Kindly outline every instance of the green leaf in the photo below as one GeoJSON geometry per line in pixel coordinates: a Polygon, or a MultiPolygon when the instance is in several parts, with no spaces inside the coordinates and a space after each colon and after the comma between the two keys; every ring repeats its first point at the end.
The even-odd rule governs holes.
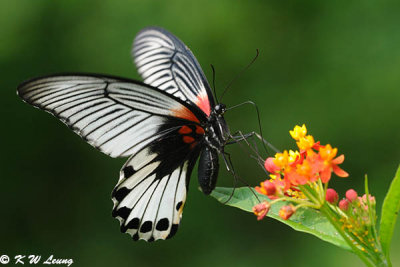
{"type": "MultiPolygon", "coordinates": [[[[277,202],[279,203],[273,204],[267,216],[282,222],[295,230],[311,234],[323,240],[331,243],[347,250],[351,250],[351,249],[335,229],[330,223],[327,218],[322,215],[319,211],[309,208],[301,208],[288,220],[281,219],[278,214],[279,210],[286,203],[282,202],[277,202]]],[[[252,207],[259,203],[252,191],[248,187],[236,188],[234,194],[228,203],[224,203],[230,198],[233,188],[228,188],[218,187],[210,194],[221,203],[247,211],[252,213],[252,207]]],[[[258,197],[261,201],[265,200],[269,200],[266,196],[256,193],[258,197]]]]}
{"type": "Polygon", "coordinates": [[[393,234],[395,224],[400,207],[400,165],[397,170],[396,174],[391,184],[388,192],[385,198],[383,203],[380,224],[380,238],[383,250],[387,258],[389,258],[390,246],[391,241],[393,234]]]}

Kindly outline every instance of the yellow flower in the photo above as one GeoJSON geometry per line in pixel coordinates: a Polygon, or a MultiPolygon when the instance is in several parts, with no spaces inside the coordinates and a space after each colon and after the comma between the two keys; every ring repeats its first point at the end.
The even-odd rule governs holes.
{"type": "Polygon", "coordinates": [[[274,158],[273,163],[281,169],[283,169],[287,167],[289,163],[289,154],[287,150],[283,150],[285,151],[282,153],[276,153],[275,156],[275,160],[274,158]]]}
{"type": "Polygon", "coordinates": [[[309,135],[306,136],[298,140],[297,144],[300,150],[304,150],[305,151],[309,150],[314,146],[315,142],[313,136],[309,135]]]}
{"type": "Polygon", "coordinates": [[[289,131],[289,132],[293,139],[298,140],[306,136],[307,132],[307,130],[305,125],[304,123],[301,127],[297,125],[293,128],[295,129],[289,131]]]}
{"type": "Polygon", "coordinates": [[[297,151],[289,150],[289,154],[288,161],[289,163],[293,163],[294,162],[300,158],[300,153],[297,151]]]}

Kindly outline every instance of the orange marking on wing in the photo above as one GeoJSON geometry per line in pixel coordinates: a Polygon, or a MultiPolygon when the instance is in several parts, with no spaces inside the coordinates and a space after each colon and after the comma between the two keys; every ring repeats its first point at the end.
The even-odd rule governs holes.
{"type": "Polygon", "coordinates": [[[209,100],[207,95],[206,94],[202,94],[197,97],[196,105],[208,116],[210,115],[211,111],[209,100]]]}
{"type": "MultiPolygon", "coordinates": [[[[186,126],[183,126],[180,128],[178,132],[181,134],[188,134],[192,132],[192,129],[189,127],[185,125],[186,126]]],[[[197,130],[196,131],[197,133],[197,130]]]]}
{"type": "Polygon", "coordinates": [[[205,132],[203,128],[197,125],[196,126],[196,133],[199,134],[203,135],[205,132]]]}
{"type": "Polygon", "coordinates": [[[195,122],[199,123],[199,121],[197,117],[187,108],[183,106],[179,109],[175,109],[171,110],[172,115],[177,117],[180,118],[195,122]]]}
{"type": "Polygon", "coordinates": [[[183,140],[184,142],[189,144],[194,142],[195,140],[193,137],[189,136],[183,136],[183,140]]]}

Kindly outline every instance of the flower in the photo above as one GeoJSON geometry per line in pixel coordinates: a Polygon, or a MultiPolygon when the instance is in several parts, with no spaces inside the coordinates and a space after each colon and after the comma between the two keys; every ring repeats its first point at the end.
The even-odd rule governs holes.
{"type": "Polygon", "coordinates": [[[276,194],[277,189],[274,183],[269,180],[267,180],[265,181],[260,183],[260,187],[257,186],[255,189],[256,189],[256,191],[267,196],[272,196],[276,194]]]}
{"type": "Polygon", "coordinates": [[[294,206],[290,204],[290,205],[283,206],[279,211],[279,215],[282,219],[287,220],[294,214],[296,210],[294,206]]]}
{"type": "Polygon", "coordinates": [[[347,211],[349,206],[349,203],[347,199],[342,199],[339,203],[339,208],[344,211],[347,211]]]}
{"type": "Polygon", "coordinates": [[[367,197],[365,193],[362,197],[358,197],[359,203],[360,201],[361,208],[365,210],[366,211],[368,211],[368,201],[372,208],[374,208],[376,204],[376,202],[375,197],[374,197],[370,195],[369,194],[369,198],[367,201],[367,197]]]}
{"type": "Polygon", "coordinates": [[[289,132],[293,139],[298,140],[306,136],[307,132],[307,130],[305,125],[304,123],[301,127],[297,125],[293,128],[295,129],[289,131],[289,132]]]}
{"type": "Polygon", "coordinates": [[[270,207],[270,203],[266,201],[263,202],[258,204],[253,207],[253,213],[257,216],[257,220],[261,220],[268,214],[270,207]]]}
{"type": "Polygon", "coordinates": [[[323,164],[323,166],[320,172],[321,182],[325,183],[329,181],[331,177],[331,173],[334,172],[337,176],[342,177],[347,177],[348,173],[343,170],[339,167],[336,165],[343,163],[344,159],[344,155],[340,155],[340,156],[334,159],[337,153],[337,148],[332,148],[330,144],[327,144],[327,145],[323,147],[321,146],[319,150],[319,155],[323,164]]]}
{"type": "Polygon", "coordinates": [[[328,188],[326,191],[326,199],[329,203],[333,204],[337,203],[339,197],[337,192],[333,189],[332,188],[328,188]]]}
{"type": "MultiPolygon", "coordinates": [[[[264,167],[269,173],[270,178],[260,183],[260,186],[256,186],[255,190],[271,199],[270,206],[279,201],[285,201],[293,204],[282,207],[279,213],[282,218],[286,220],[295,212],[297,205],[304,207],[319,207],[324,204],[325,200],[331,204],[337,205],[339,197],[337,193],[334,189],[324,187],[322,184],[327,184],[331,178],[332,172],[341,177],[349,176],[346,172],[337,166],[345,160],[343,155],[336,157],[338,149],[333,147],[329,144],[321,146],[320,141],[316,141],[312,135],[307,135],[307,129],[304,124],[301,126],[296,125],[289,133],[296,142],[299,150],[285,150],[282,152],[276,153],[274,157],[268,157],[264,163],[264,167]],[[311,200],[307,197],[315,195],[311,200]],[[310,190],[315,192],[308,192],[310,190]]],[[[259,217],[263,217],[263,210],[261,206],[255,206],[254,208],[259,217]]],[[[341,201],[341,208],[347,209],[349,203],[341,201]]]]}
{"type": "Polygon", "coordinates": [[[349,202],[352,202],[356,200],[358,196],[356,191],[352,189],[350,189],[346,191],[346,197],[349,202]]]}
{"type": "Polygon", "coordinates": [[[264,165],[265,169],[269,172],[271,173],[275,173],[280,171],[280,167],[277,166],[274,162],[275,158],[271,157],[268,157],[265,162],[264,165]]]}
{"type": "MultiPolygon", "coordinates": [[[[312,135],[307,135],[307,129],[304,124],[300,126],[296,125],[289,133],[296,142],[299,150],[285,150],[267,158],[264,163],[264,167],[269,173],[270,178],[260,183],[254,190],[269,197],[270,202],[265,201],[253,207],[253,211],[259,221],[268,214],[271,206],[283,201],[284,203],[279,210],[279,217],[287,221],[299,209],[305,208],[318,210],[322,215],[326,216],[343,238],[347,238],[347,242],[353,244],[356,249],[365,252],[378,252],[380,248],[379,239],[376,235],[375,222],[377,217],[375,209],[376,203],[374,196],[364,194],[361,198],[353,188],[346,191],[345,198],[339,201],[339,194],[332,188],[327,187],[333,173],[340,177],[346,177],[350,175],[338,166],[344,162],[344,155],[337,156],[338,149],[329,144],[321,145],[320,141],[316,141],[312,135]]],[[[301,224],[302,219],[299,218],[301,224]]]]}
{"type": "Polygon", "coordinates": [[[289,163],[289,154],[287,150],[283,150],[285,151],[282,153],[276,153],[275,156],[275,160],[274,158],[273,162],[280,170],[284,170],[288,167],[289,163]]]}
{"type": "Polygon", "coordinates": [[[298,140],[297,145],[301,151],[307,151],[307,153],[313,152],[311,150],[315,144],[316,144],[313,136],[309,135],[308,135],[303,138],[299,139],[299,142],[298,140]]]}

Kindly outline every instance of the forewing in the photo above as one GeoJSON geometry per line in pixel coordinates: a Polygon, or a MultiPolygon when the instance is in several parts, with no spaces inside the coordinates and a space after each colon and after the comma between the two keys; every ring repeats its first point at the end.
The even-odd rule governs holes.
{"type": "Polygon", "coordinates": [[[203,114],[195,114],[191,111],[191,107],[184,102],[171,96],[164,92],[139,82],[111,76],[89,75],[62,75],[39,78],[25,82],[18,87],[18,93],[27,103],[49,112],[57,117],[93,146],[113,157],[119,157],[130,156],[155,140],[169,133],[171,129],[163,127],[168,120],[172,118],[180,120],[184,123],[198,123],[203,114]]]}
{"type": "Polygon", "coordinates": [[[175,36],[169,32],[163,29],[154,27],[144,29],[138,33],[134,41],[132,52],[136,66],[145,83],[154,86],[187,102],[198,107],[209,117],[211,109],[214,106],[214,102],[210,87],[200,66],[193,54],[186,45],[175,36]]]}
{"type": "Polygon", "coordinates": [[[177,131],[154,142],[140,151],[134,154],[125,164],[121,170],[120,175],[120,179],[112,194],[112,198],[114,203],[113,216],[120,221],[121,231],[130,234],[135,241],[141,239],[148,241],[171,238],[176,232],[180,222],[185,201],[191,172],[198,156],[200,147],[196,145],[197,140],[193,143],[185,143],[181,134],[177,131]]]}

